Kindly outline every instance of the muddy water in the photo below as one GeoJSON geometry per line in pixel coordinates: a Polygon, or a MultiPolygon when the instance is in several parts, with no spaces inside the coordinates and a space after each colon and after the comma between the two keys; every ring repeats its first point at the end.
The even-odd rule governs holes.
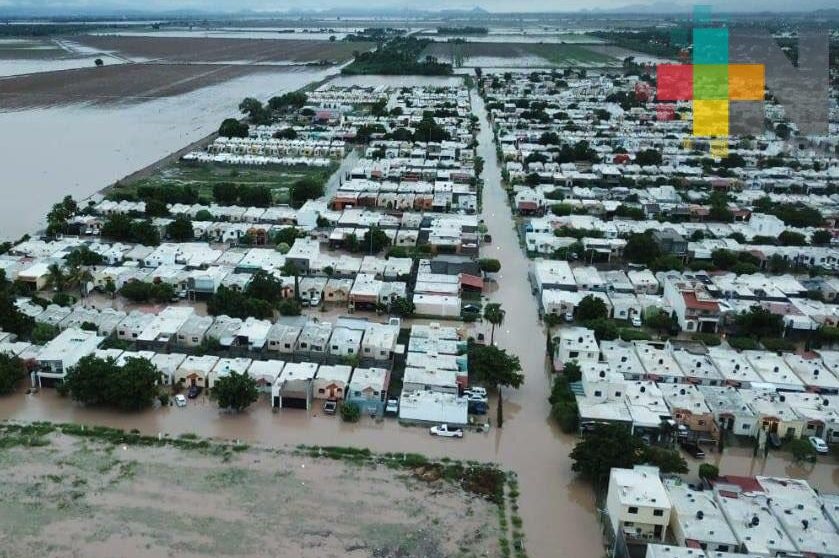
{"type": "Polygon", "coordinates": [[[25,233],[31,233],[44,225],[44,218],[51,205],[68,194],[82,200],[121,178],[160,159],[216,130],[222,118],[236,114],[238,102],[246,95],[261,98],[296,89],[324,78],[337,69],[317,70],[294,68],[256,74],[209,87],[177,97],[152,100],[144,103],[112,107],[69,106],[4,113],[0,102],[0,155],[5,179],[0,187],[4,203],[0,204],[0,239],[18,238],[25,233]]]}

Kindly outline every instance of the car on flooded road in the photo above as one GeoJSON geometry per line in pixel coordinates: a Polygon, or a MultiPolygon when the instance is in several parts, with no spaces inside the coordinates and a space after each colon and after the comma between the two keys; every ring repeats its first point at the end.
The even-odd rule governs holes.
{"type": "Polygon", "coordinates": [[[197,398],[200,394],[202,390],[202,388],[194,385],[189,388],[187,392],[187,396],[189,399],[193,399],[197,398]]]}
{"type": "Polygon", "coordinates": [[[699,459],[704,459],[706,453],[701,448],[696,442],[684,440],[679,444],[683,450],[694,458],[699,459]]]}
{"type": "Polygon", "coordinates": [[[175,405],[178,407],[184,407],[187,405],[187,401],[186,397],[182,394],[177,394],[174,398],[175,405]]]}
{"type": "Polygon", "coordinates": [[[323,404],[322,410],[324,414],[329,415],[334,415],[337,410],[337,404],[338,406],[337,400],[333,399],[327,399],[323,404]]]}
{"type": "Polygon", "coordinates": [[[399,404],[399,399],[388,399],[386,403],[385,411],[384,411],[386,415],[396,416],[398,414],[399,404]]]}
{"type": "Polygon", "coordinates": [[[829,452],[829,448],[826,442],[821,438],[815,436],[811,436],[808,440],[810,444],[816,452],[821,454],[825,454],[829,452]]]}
{"type": "Polygon", "coordinates": [[[463,430],[455,427],[451,427],[446,424],[442,424],[438,426],[434,426],[429,429],[430,434],[434,436],[442,437],[461,438],[463,437],[463,430]]]}

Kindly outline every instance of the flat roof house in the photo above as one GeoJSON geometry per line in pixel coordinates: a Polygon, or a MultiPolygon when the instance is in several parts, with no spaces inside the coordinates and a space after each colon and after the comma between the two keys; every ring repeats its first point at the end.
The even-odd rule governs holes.
{"type": "Polygon", "coordinates": [[[211,316],[203,316],[196,314],[192,314],[181,326],[177,333],[176,344],[181,347],[191,348],[200,346],[204,340],[207,332],[212,325],[214,320],[211,316]]]}
{"type": "Polygon", "coordinates": [[[754,436],[756,432],[757,417],[738,389],[731,386],[699,386],[707,404],[713,414],[718,427],[722,430],[741,436],[754,436]]]}
{"type": "Polygon", "coordinates": [[[248,370],[248,374],[256,380],[259,391],[270,393],[273,387],[280,375],[286,363],[281,360],[254,360],[248,370]]]}
{"type": "Polygon", "coordinates": [[[616,535],[622,532],[633,538],[663,541],[670,521],[671,511],[671,504],[659,476],[658,467],[636,466],[632,469],[613,468],[610,474],[606,506],[613,530],[616,535]]]}
{"type": "Polygon", "coordinates": [[[677,543],[682,546],[698,547],[705,550],[728,552],[735,551],[738,546],[738,541],[727,520],[715,501],[712,491],[693,489],[681,479],[671,478],[663,482],[672,506],[670,526],[677,543]]]}
{"type": "Polygon", "coordinates": [[[761,492],[744,492],[739,486],[717,483],[714,489],[715,498],[737,539],[741,550],[766,557],[791,555],[798,552],[794,544],[770,510],[766,495],[761,492]]]}
{"type": "Polygon", "coordinates": [[[272,405],[276,408],[293,408],[310,410],[313,393],[313,380],[318,370],[318,364],[311,362],[300,362],[298,363],[286,363],[280,375],[272,388],[272,405]]]}
{"type": "Polygon", "coordinates": [[[37,373],[39,387],[53,385],[64,379],[68,370],[79,362],[83,357],[93,354],[105,338],[94,332],[74,328],[70,328],[63,331],[45,345],[39,354],[38,359],[39,367],[37,373]]]}
{"type": "Polygon", "coordinates": [[[363,413],[371,413],[382,414],[390,379],[390,374],[388,370],[381,368],[356,368],[353,373],[345,399],[347,402],[354,403],[359,406],[363,413]]]}
{"type": "Polygon", "coordinates": [[[341,400],[344,398],[352,373],[352,368],[347,365],[336,364],[338,365],[321,365],[318,369],[313,386],[313,396],[317,399],[336,399],[341,400]]]}
{"type": "Polygon", "coordinates": [[[468,421],[468,402],[466,398],[460,397],[455,393],[442,393],[438,391],[409,390],[404,388],[400,397],[399,412],[400,420],[425,423],[445,423],[455,425],[465,425],[468,421]]]}
{"type": "Polygon", "coordinates": [[[707,404],[703,394],[694,384],[660,384],[660,389],[673,417],[677,423],[688,428],[688,435],[703,440],[717,440],[719,436],[719,430],[716,424],[714,416],[707,404]]]}
{"type": "Polygon", "coordinates": [[[231,373],[242,374],[246,373],[252,362],[252,359],[239,357],[240,358],[220,358],[207,377],[206,387],[211,390],[217,382],[224,377],[228,377],[231,373]]]}
{"type": "Polygon", "coordinates": [[[293,354],[302,328],[296,325],[287,324],[279,322],[275,322],[271,327],[267,336],[267,351],[279,353],[290,358],[293,354]]]}
{"type": "Polygon", "coordinates": [[[332,333],[332,324],[328,322],[308,321],[302,329],[297,340],[294,355],[296,359],[318,362],[325,362],[329,347],[328,343],[332,333]]]}
{"type": "Polygon", "coordinates": [[[150,360],[153,365],[159,370],[163,377],[163,381],[166,385],[170,385],[174,383],[177,369],[183,362],[186,359],[187,355],[179,353],[157,353],[150,360]]]}
{"type": "Polygon", "coordinates": [[[560,329],[558,339],[555,345],[554,360],[555,358],[554,369],[561,369],[566,363],[571,362],[580,364],[587,363],[595,363],[599,361],[600,355],[600,350],[594,335],[594,331],[584,327],[569,327],[560,329]]]}
{"type": "Polygon", "coordinates": [[[201,356],[189,355],[176,370],[175,378],[175,382],[190,387],[190,386],[205,387],[207,377],[218,362],[219,357],[207,355],[201,356]]]}
{"type": "Polygon", "coordinates": [[[750,388],[753,383],[759,384],[763,382],[762,379],[742,353],[731,349],[727,349],[720,347],[710,347],[708,353],[709,357],[723,378],[725,385],[741,388],[750,388]]]}

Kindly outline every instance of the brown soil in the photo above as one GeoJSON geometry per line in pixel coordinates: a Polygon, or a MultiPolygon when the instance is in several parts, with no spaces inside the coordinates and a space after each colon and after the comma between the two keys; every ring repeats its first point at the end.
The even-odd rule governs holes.
{"type": "Polygon", "coordinates": [[[332,557],[474,558],[499,556],[497,506],[478,496],[471,495],[450,482],[427,483],[383,465],[349,460],[334,460],[298,452],[257,449],[234,451],[213,446],[197,449],[117,444],[55,433],[16,444],[0,438],[0,475],[0,542],[3,556],[211,556],[332,557]]]}
{"type": "Polygon", "coordinates": [[[81,44],[106,51],[115,51],[125,56],[174,62],[211,62],[248,61],[253,63],[268,62],[311,62],[323,60],[341,62],[350,60],[354,50],[362,51],[372,48],[373,44],[356,42],[303,40],[202,38],[99,36],[86,36],[75,39],[81,44]]]}
{"type": "Polygon", "coordinates": [[[279,72],[296,71],[296,69],[273,66],[219,65],[203,64],[125,64],[108,66],[38,73],[0,79],[0,107],[7,109],[17,109],[81,103],[106,104],[143,101],[157,98],[178,96],[195,90],[258,72],[279,72]]]}

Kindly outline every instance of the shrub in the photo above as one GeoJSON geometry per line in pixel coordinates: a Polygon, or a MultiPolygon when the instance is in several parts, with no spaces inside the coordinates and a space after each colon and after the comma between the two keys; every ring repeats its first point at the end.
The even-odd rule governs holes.
{"type": "Polygon", "coordinates": [[[786,339],[780,338],[766,338],[761,340],[761,342],[766,349],[770,351],[775,351],[779,352],[784,351],[793,351],[796,349],[796,345],[792,342],[786,339]]]}
{"type": "Polygon", "coordinates": [[[758,343],[755,339],[748,337],[730,337],[727,339],[729,344],[733,349],[744,350],[754,350],[760,348],[758,343]]]}
{"type": "Polygon", "coordinates": [[[699,465],[698,476],[702,479],[709,480],[709,481],[717,479],[719,475],[719,468],[715,465],[708,463],[703,463],[699,465]]]}
{"type": "Polygon", "coordinates": [[[721,339],[718,335],[710,333],[696,333],[692,335],[692,339],[694,340],[703,342],[706,346],[719,346],[721,343],[721,339]]]}
{"type": "Polygon", "coordinates": [[[621,339],[625,341],[644,340],[650,340],[651,336],[647,332],[640,330],[629,328],[621,328],[619,331],[619,335],[621,339]]]}
{"type": "Polygon", "coordinates": [[[341,405],[341,409],[340,411],[342,419],[346,422],[354,423],[359,421],[361,413],[361,411],[358,405],[354,403],[349,402],[349,403],[346,402],[341,405]]]}

